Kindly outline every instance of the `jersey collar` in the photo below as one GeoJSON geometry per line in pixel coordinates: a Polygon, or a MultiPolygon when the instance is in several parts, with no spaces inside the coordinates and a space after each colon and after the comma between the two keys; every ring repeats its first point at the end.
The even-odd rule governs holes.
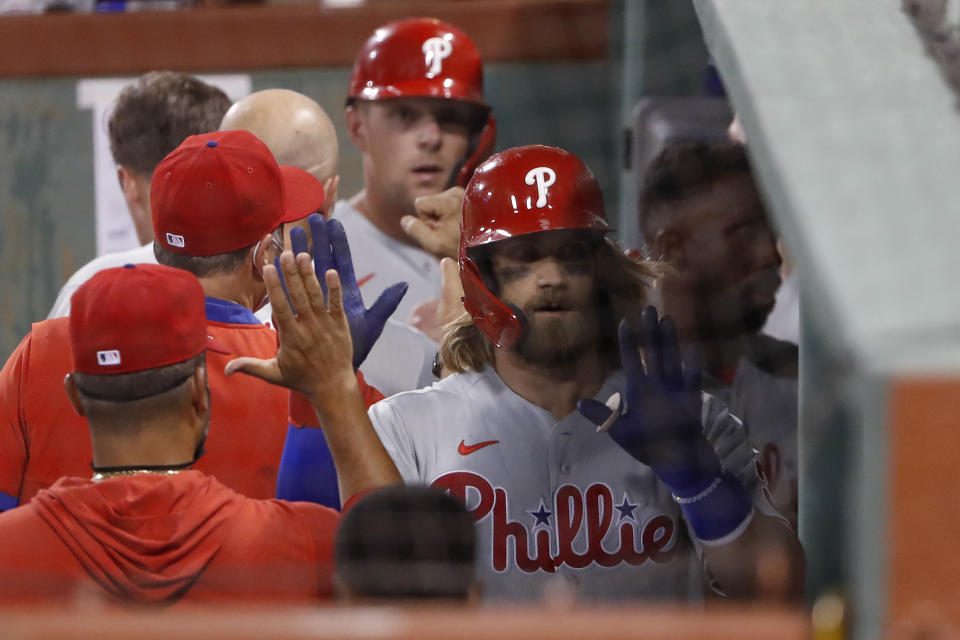
{"type": "Polygon", "coordinates": [[[207,321],[230,324],[261,325],[261,321],[255,316],[251,310],[237,303],[211,297],[205,297],[205,310],[207,321]]]}

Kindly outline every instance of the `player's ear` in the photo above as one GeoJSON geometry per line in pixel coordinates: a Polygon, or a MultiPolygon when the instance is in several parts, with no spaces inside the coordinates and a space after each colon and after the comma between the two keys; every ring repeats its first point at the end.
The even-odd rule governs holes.
{"type": "Polygon", "coordinates": [[[205,365],[198,365],[190,382],[190,400],[195,412],[199,416],[204,416],[210,411],[210,405],[206,369],[205,365]]]}
{"type": "Polygon", "coordinates": [[[326,179],[323,183],[325,197],[324,204],[320,212],[325,218],[329,219],[332,213],[336,198],[336,194],[340,179],[339,174],[334,174],[326,179]]]}
{"type": "Polygon", "coordinates": [[[251,250],[251,261],[254,271],[254,277],[262,280],[263,268],[273,260],[277,253],[270,251],[274,244],[272,241],[272,234],[266,234],[251,250]]]}
{"type": "Polygon", "coordinates": [[[64,379],[64,387],[70,403],[77,414],[81,417],[85,417],[84,409],[80,399],[79,393],[74,378],[69,372],[64,379]]]}
{"type": "Polygon", "coordinates": [[[678,268],[682,268],[686,262],[686,244],[682,235],[675,230],[671,229],[661,229],[657,233],[652,242],[651,247],[656,258],[673,265],[678,268]]]}
{"type": "Polygon", "coordinates": [[[366,133],[365,119],[361,111],[363,107],[353,104],[346,106],[345,115],[345,121],[348,134],[354,146],[362,153],[366,151],[366,133]]]}

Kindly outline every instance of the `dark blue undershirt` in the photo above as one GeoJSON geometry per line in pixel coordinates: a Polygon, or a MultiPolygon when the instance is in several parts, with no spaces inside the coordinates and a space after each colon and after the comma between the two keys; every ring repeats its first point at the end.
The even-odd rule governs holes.
{"type": "Polygon", "coordinates": [[[207,296],[205,299],[205,309],[206,317],[209,321],[233,324],[258,325],[263,324],[254,314],[250,309],[237,303],[207,296]]]}

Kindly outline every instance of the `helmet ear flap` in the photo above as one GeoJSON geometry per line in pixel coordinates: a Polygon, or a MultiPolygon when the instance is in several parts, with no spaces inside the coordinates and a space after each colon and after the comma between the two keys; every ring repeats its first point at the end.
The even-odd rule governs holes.
{"type": "Polygon", "coordinates": [[[498,299],[488,288],[476,263],[462,252],[460,256],[460,271],[461,281],[464,291],[464,306],[476,326],[500,349],[510,349],[520,337],[523,328],[522,315],[498,299]]]}
{"type": "Polygon", "coordinates": [[[496,142],[496,119],[488,112],[485,124],[475,137],[470,154],[462,162],[460,167],[456,173],[456,186],[466,187],[478,167],[493,154],[496,142]]]}

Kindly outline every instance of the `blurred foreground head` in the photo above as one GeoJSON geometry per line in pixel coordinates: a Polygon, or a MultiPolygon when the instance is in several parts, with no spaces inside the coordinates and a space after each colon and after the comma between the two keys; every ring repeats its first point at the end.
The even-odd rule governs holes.
{"type": "Polygon", "coordinates": [[[368,601],[389,600],[466,600],[472,595],[475,579],[475,532],[473,519],[459,500],[437,489],[413,486],[395,486],[371,493],[346,512],[340,524],[335,547],[335,562],[339,585],[348,599],[368,601]]]}

